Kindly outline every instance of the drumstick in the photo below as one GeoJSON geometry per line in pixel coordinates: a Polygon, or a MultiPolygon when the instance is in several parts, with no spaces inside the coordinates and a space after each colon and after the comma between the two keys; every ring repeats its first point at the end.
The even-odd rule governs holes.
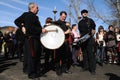
{"type": "Polygon", "coordinates": [[[56,30],[47,30],[47,32],[58,32],[58,29],[54,29],[56,30]]]}

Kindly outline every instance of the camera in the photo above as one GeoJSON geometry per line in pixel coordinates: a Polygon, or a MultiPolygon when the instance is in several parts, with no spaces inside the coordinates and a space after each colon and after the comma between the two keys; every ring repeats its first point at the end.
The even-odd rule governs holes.
{"type": "Polygon", "coordinates": [[[100,45],[98,46],[101,47],[103,46],[103,41],[99,41],[100,45]]]}

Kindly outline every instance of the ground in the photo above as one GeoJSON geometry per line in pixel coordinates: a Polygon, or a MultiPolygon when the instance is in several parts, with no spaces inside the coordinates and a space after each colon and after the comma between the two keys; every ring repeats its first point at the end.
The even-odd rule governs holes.
{"type": "MultiPolygon", "coordinates": [[[[44,75],[38,78],[37,80],[120,80],[120,65],[110,64],[104,64],[103,66],[99,66],[97,63],[96,71],[96,75],[92,75],[87,71],[83,72],[81,71],[81,67],[75,66],[76,67],[71,66],[70,71],[72,71],[72,74],[65,74],[65,73],[60,76],[57,76],[55,72],[56,71],[51,70],[49,71],[44,75]]],[[[22,61],[21,63],[18,59],[8,60],[4,60],[0,59],[0,80],[30,80],[32,79],[28,79],[27,75],[22,72],[22,61]]]]}

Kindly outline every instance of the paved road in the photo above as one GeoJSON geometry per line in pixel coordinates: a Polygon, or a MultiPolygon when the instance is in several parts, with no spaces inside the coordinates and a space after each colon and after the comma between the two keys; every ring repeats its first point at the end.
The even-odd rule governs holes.
{"type": "MultiPolygon", "coordinates": [[[[57,76],[55,72],[51,70],[52,71],[47,72],[44,76],[41,77],[37,80],[120,80],[120,65],[115,65],[107,64],[106,66],[106,64],[102,67],[98,65],[97,64],[96,75],[91,75],[89,72],[85,71],[87,72],[82,72],[80,71],[81,67],[71,67],[70,71],[74,72],[71,74],[64,74],[61,76],[57,76]]],[[[32,79],[28,79],[27,75],[22,72],[22,62],[18,62],[20,61],[17,59],[13,59],[15,60],[11,60],[3,61],[5,60],[0,60],[0,80],[30,80],[32,79]]]]}

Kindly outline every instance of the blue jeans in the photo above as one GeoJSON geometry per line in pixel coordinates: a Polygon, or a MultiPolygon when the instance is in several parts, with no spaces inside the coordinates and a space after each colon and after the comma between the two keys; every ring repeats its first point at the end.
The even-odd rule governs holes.
{"type": "Polygon", "coordinates": [[[73,64],[77,64],[76,65],[80,63],[77,62],[78,52],[79,48],[76,46],[72,46],[72,56],[73,64]]]}
{"type": "Polygon", "coordinates": [[[98,47],[97,49],[96,58],[98,61],[99,59],[102,64],[104,62],[105,52],[105,47],[103,45],[102,47],[98,47]]]}

